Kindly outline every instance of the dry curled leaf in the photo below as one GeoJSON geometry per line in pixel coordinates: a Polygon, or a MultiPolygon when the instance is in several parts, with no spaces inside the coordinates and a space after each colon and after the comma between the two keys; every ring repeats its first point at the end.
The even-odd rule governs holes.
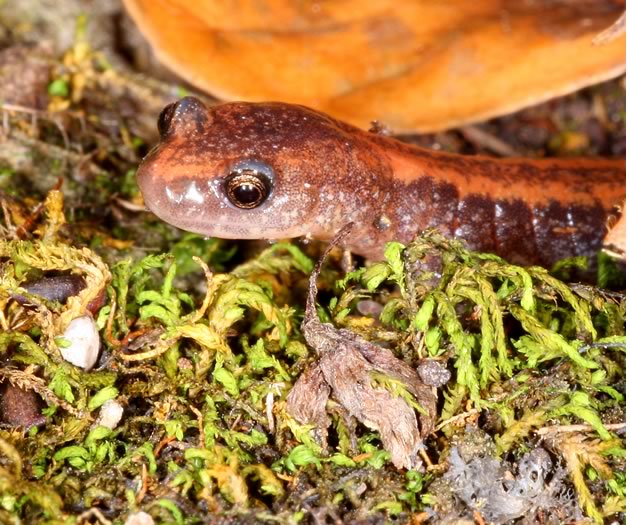
{"type": "Polygon", "coordinates": [[[315,425],[324,439],[330,421],[326,413],[326,402],[329,396],[335,399],[343,410],[363,423],[367,427],[378,431],[385,449],[391,453],[391,460],[396,467],[413,468],[418,463],[418,453],[422,445],[422,438],[432,430],[436,412],[436,397],[431,387],[423,384],[416,372],[404,362],[396,358],[390,350],[376,346],[348,330],[336,328],[329,324],[320,322],[315,307],[315,299],[317,292],[316,281],[327,254],[350,230],[347,226],[339,232],[320,260],[310,279],[306,310],[302,328],[306,340],[317,352],[320,359],[297,382],[287,398],[287,411],[301,423],[315,425]]]}
{"type": "Polygon", "coordinates": [[[365,128],[375,119],[398,131],[432,131],[504,114],[621,74],[625,68],[625,38],[617,38],[595,46],[592,40],[621,16],[625,4],[618,0],[565,0],[561,1],[469,0],[394,0],[325,2],[288,0],[245,0],[236,4],[227,0],[125,0],[126,8],[160,59],[188,82],[224,100],[278,100],[308,105],[365,128]]]}

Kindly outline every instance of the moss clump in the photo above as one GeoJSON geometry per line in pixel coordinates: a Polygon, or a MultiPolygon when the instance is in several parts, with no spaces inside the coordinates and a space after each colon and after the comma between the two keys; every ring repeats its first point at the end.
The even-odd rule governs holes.
{"type": "MultiPolygon", "coordinates": [[[[202,523],[211,512],[233,520],[298,521],[311,512],[328,512],[342,520],[400,516],[403,520],[436,502],[430,487],[448,468],[447,453],[468,424],[493,437],[498,458],[517,458],[541,441],[567,471],[565,485],[574,489],[583,512],[598,522],[621,511],[625,477],[619,460],[624,448],[614,431],[623,419],[624,354],[621,348],[626,307],[616,297],[597,288],[568,285],[541,268],[520,268],[493,256],[474,253],[429,231],[408,246],[389,244],[383,261],[342,275],[330,266],[320,278],[321,295],[331,297],[319,317],[391,348],[398,357],[415,368],[423,358],[437,360],[452,370],[452,379],[438,391],[437,430],[426,439],[425,472],[393,470],[377,434],[349,419],[332,399],[326,407],[332,423],[330,444],[324,448],[310,428],[297,424],[285,411],[285,397],[315,356],[299,332],[307,280],[313,262],[292,244],[276,244],[228,273],[214,273],[198,257],[200,239],[193,238],[188,256],[200,271],[179,273],[177,261],[169,254],[122,260],[109,268],[93,250],[74,247],[58,234],[63,220],[58,194],[46,200],[47,215],[37,237],[28,242],[8,239],[1,242],[0,299],[2,381],[36,392],[43,402],[46,422],[25,432],[5,424],[1,432],[0,507],[4,517],[38,523],[71,522],[92,508],[119,524],[134,510],[145,510],[159,522],[202,523]],[[103,346],[98,368],[87,372],[64,362],[59,353],[56,339],[69,320],[88,311],[105,290],[107,297],[94,311],[103,346]],[[62,303],[27,294],[23,286],[31,280],[50,274],[80,274],[86,287],[62,303]],[[103,404],[111,399],[125,407],[122,422],[112,429],[96,425],[103,404]],[[358,313],[366,298],[383,306],[378,319],[358,313]],[[14,299],[21,294],[29,298],[26,303],[14,299]]],[[[186,260],[186,243],[181,243],[177,260],[186,260]]],[[[466,515],[464,507],[450,511],[466,515]]]]}

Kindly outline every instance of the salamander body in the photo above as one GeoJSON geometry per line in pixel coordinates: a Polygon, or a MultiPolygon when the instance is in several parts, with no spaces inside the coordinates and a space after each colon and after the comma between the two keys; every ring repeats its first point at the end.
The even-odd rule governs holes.
{"type": "Polygon", "coordinates": [[[625,199],[625,160],[583,159],[497,159],[431,151],[359,129],[302,106],[279,103],[227,103],[208,107],[192,96],[165,107],[158,122],[161,140],[140,165],[136,177],[148,208],[165,221],[183,229],[215,237],[247,239],[276,239],[308,235],[325,241],[350,220],[356,225],[345,246],[358,254],[378,259],[387,240],[409,241],[424,228],[434,227],[449,237],[461,239],[470,249],[493,252],[515,263],[548,265],[565,256],[592,255],[600,249],[610,216],[625,199]]]}

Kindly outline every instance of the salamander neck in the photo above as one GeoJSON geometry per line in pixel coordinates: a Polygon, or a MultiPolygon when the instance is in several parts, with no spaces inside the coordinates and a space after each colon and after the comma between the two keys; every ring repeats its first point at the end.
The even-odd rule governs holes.
{"type": "Polygon", "coordinates": [[[501,159],[482,156],[467,156],[433,151],[402,143],[394,139],[379,137],[374,143],[388,159],[391,166],[391,175],[394,180],[407,185],[416,183],[419,179],[429,177],[451,185],[457,190],[460,199],[475,195],[483,196],[496,200],[509,200],[517,198],[533,206],[542,205],[552,198],[562,204],[586,204],[598,200],[605,205],[614,205],[620,202],[620,187],[625,176],[625,161],[621,159],[529,159],[525,158],[501,159]]]}

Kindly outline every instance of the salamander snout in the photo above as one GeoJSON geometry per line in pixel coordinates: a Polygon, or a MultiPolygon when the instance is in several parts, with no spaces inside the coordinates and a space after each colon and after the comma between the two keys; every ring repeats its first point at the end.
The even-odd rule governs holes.
{"type": "MultiPolygon", "coordinates": [[[[339,123],[307,108],[280,103],[252,103],[236,102],[207,106],[196,97],[186,97],[165,107],[158,119],[160,142],[144,159],[137,172],[137,180],[147,207],[166,222],[186,230],[224,238],[259,239],[285,238],[318,233],[330,224],[329,212],[321,213],[322,208],[337,210],[338,181],[343,180],[346,172],[359,173],[364,154],[352,147],[354,134],[339,123]]],[[[352,186],[346,193],[351,196],[354,190],[352,186]]]]}

